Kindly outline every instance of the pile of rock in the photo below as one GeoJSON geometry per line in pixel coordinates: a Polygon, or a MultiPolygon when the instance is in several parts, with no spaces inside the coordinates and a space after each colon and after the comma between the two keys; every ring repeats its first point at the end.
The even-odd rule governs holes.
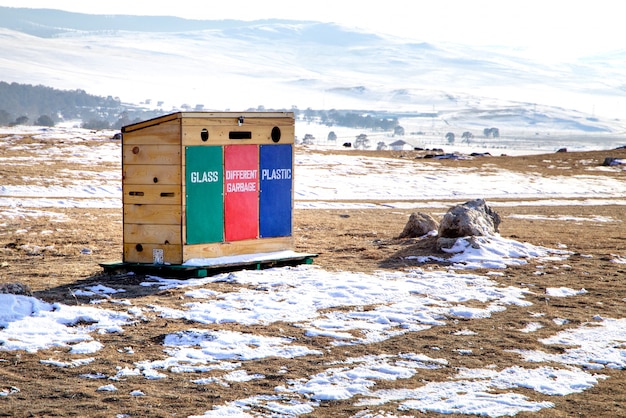
{"type": "Polygon", "coordinates": [[[437,249],[451,249],[459,238],[482,236],[492,236],[498,233],[498,228],[501,221],[500,216],[481,199],[476,199],[450,208],[439,224],[430,215],[419,212],[411,214],[407,223],[399,238],[417,238],[432,235],[437,235],[437,249]]]}

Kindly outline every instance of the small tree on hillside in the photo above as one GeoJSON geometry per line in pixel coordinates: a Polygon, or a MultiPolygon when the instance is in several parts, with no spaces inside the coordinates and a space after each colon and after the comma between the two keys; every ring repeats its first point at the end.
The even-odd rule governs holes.
{"type": "Polygon", "coordinates": [[[499,137],[499,129],[494,127],[490,128],[485,128],[483,132],[485,137],[488,138],[490,137],[497,138],[499,137]]]}
{"type": "Polygon", "coordinates": [[[370,148],[370,140],[368,139],[366,134],[359,134],[356,138],[354,145],[354,148],[360,149],[358,148],[366,149],[370,148]]]}
{"type": "Polygon", "coordinates": [[[314,144],[315,140],[315,137],[311,134],[308,133],[304,136],[302,144],[303,143],[305,145],[310,145],[314,144]]]}
{"type": "Polygon", "coordinates": [[[29,120],[30,119],[26,116],[21,116],[17,118],[16,119],[12,124],[11,122],[11,126],[20,125],[24,125],[28,124],[29,120]]]}
{"type": "Polygon", "coordinates": [[[455,141],[455,137],[454,133],[450,132],[449,132],[447,133],[446,133],[445,137],[448,143],[452,144],[455,141]]]}
{"type": "Polygon", "coordinates": [[[467,131],[465,132],[463,132],[462,137],[463,141],[468,143],[469,144],[471,139],[473,139],[473,135],[471,132],[467,131]]]}
{"type": "Polygon", "coordinates": [[[40,126],[53,127],[55,124],[53,120],[47,115],[41,115],[35,122],[35,126],[40,126]]]}
{"type": "Polygon", "coordinates": [[[9,124],[11,120],[11,116],[6,110],[2,109],[0,109],[0,125],[7,125],[9,124]]]}

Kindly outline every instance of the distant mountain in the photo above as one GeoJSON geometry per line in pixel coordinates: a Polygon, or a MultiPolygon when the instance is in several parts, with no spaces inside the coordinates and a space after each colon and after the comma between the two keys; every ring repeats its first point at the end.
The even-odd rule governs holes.
{"type": "Polygon", "coordinates": [[[462,45],[409,41],[355,30],[324,22],[277,20],[242,21],[228,20],[193,20],[169,17],[79,14],[47,9],[0,8],[0,81],[45,85],[62,89],[82,89],[94,95],[119,97],[122,101],[169,111],[183,107],[209,109],[289,108],[386,110],[392,112],[437,113],[442,124],[489,126],[491,116],[521,128],[624,132],[626,124],[617,119],[626,111],[626,67],[623,53],[590,58],[575,62],[543,63],[530,60],[520,52],[501,48],[477,49],[462,45]]]}
{"type": "Polygon", "coordinates": [[[185,32],[207,30],[227,30],[248,25],[256,25],[260,22],[268,24],[288,23],[288,21],[280,20],[268,20],[252,22],[248,22],[233,20],[193,20],[180,18],[172,16],[142,16],[120,15],[93,15],[68,12],[52,9],[39,9],[0,7],[0,27],[9,29],[39,37],[48,38],[60,36],[69,32],[95,32],[126,31],[149,32],[185,32]]]}

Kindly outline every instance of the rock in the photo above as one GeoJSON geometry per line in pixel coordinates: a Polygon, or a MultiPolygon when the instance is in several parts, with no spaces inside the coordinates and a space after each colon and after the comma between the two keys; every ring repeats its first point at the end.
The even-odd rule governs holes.
{"type": "Polygon", "coordinates": [[[626,160],[619,159],[611,157],[606,157],[602,164],[602,166],[616,166],[626,164],[626,160]]]}
{"type": "Polygon", "coordinates": [[[444,238],[455,238],[473,236],[484,236],[495,235],[498,231],[498,227],[501,221],[500,216],[487,205],[483,199],[477,199],[453,207],[445,214],[439,226],[438,233],[439,237],[444,238]]]}
{"type": "Polygon", "coordinates": [[[31,296],[32,294],[31,290],[28,285],[20,283],[4,283],[0,285],[0,294],[9,294],[22,295],[31,296]]]}
{"type": "MultiPolygon", "coordinates": [[[[450,252],[457,244],[457,238],[450,238],[440,237],[437,239],[436,248],[439,250],[443,250],[446,252],[450,252]]],[[[459,252],[463,251],[469,247],[476,249],[480,248],[480,243],[478,239],[472,235],[468,237],[464,237],[466,247],[462,248],[459,252]]]]}
{"type": "Polygon", "coordinates": [[[402,232],[398,238],[416,238],[421,237],[426,235],[432,231],[436,231],[438,229],[438,225],[434,218],[428,214],[422,213],[421,212],[415,213],[415,212],[410,215],[409,219],[402,232]]]}

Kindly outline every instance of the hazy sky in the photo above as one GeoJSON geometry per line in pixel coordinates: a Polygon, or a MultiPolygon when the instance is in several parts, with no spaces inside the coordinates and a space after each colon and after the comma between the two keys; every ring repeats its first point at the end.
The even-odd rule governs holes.
{"type": "Polygon", "coordinates": [[[533,53],[549,59],[610,50],[623,49],[626,44],[623,26],[623,2],[614,0],[426,0],[306,0],[302,1],[266,0],[213,1],[113,0],[94,1],[74,0],[0,0],[0,6],[43,8],[52,8],[85,13],[102,14],[171,15],[194,19],[233,19],[250,20],[268,18],[279,18],[331,22],[424,41],[446,41],[464,44],[495,45],[530,48],[533,53]]]}

